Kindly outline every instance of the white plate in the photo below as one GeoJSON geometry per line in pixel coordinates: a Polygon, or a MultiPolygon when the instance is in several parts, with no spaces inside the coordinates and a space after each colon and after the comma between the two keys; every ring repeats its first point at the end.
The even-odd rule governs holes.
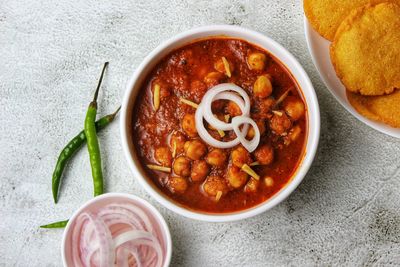
{"type": "Polygon", "coordinates": [[[398,138],[400,138],[400,129],[391,127],[385,124],[370,120],[359,114],[351,105],[348,101],[346,95],[346,90],[345,88],[337,76],[330,59],[329,50],[330,41],[327,40],[322,37],[311,27],[306,18],[304,18],[305,35],[309,51],[311,55],[314,64],[321,78],[329,90],[341,105],[359,120],[374,129],[391,136],[398,138]]]}

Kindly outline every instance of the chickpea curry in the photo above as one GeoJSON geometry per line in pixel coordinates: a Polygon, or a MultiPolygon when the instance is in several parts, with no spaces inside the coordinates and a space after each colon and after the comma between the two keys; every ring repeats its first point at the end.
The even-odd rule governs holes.
{"type": "MultiPolygon", "coordinates": [[[[286,185],[294,174],[304,154],[307,131],[306,107],[300,89],[291,74],[279,61],[266,51],[243,40],[226,38],[211,38],[192,43],[172,52],[159,62],[149,75],[143,85],[135,104],[133,122],[133,140],[138,156],[150,179],[160,191],[179,204],[194,210],[213,213],[233,212],[251,208],[270,198],[286,185]],[[215,142],[228,142],[237,139],[237,134],[244,133],[246,140],[257,140],[255,150],[248,149],[244,141],[231,147],[223,148],[214,146],[201,136],[196,110],[200,112],[206,93],[222,84],[233,84],[241,88],[248,96],[250,106],[246,121],[254,121],[256,125],[248,126],[248,130],[242,125],[235,131],[223,131],[206,122],[202,125],[215,142]]],[[[231,96],[210,102],[210,108],[217,119],[228,124],[234,121],[236,117],[245,115],[239,102],[231,101],[235,97],[231,96]]]]}

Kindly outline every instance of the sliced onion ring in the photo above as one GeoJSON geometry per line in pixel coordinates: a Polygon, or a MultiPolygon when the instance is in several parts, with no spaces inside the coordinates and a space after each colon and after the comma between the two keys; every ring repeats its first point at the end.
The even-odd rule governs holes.
{"type": "Polygon", "coordinates": [[[156,253],[157,253],[157,266],[160,266],[162,263],[162,249],[158,241],[153,235],[148,232],[143,231],[139,230],[133,230],[121,234],[115,237],[114,240],[114,247],[116,248],[126,243],[127,244],[131,243],[134,244],[142,244],[153,247],[154,248],[156,253]]]}
{"type": "MultiPolygon", "coordinates": [[[[211,146],[218,148],[222,148],[222,149],[234,147],[240,143],[240,140],[237,138],[233,140],[227,142],[223,142],[218,140],[211,136],[207,130],[204,126],[202,110],[202,104],[200,104],[200,105],[196,112],[195,116],[195,120],[197,131],[202,140],[203,140],[211,146]]],[[[245,126],[242,131],[246,131],[245,135],[246,133],[247,135],[248,125],[246,129],[245,126]]]]}
{"type": "MultiPolygon", "coordinates": [[[[201,102],[203,105],[203,115],[205,119],[210,125],[219,130],[227,131],[232,129],[232,125],[229,123],[223,122],[216,118],[215,117],[212,111],[212,102],[219,99],[225,99],[230,100],[234,102],[238,105],[242,112],[242,116],[248,116],[250,112],[250,100],[247,94],[243,89],[236,85],[227,83],[223,83],[225,84],[220,84],[207,91],[203,98],[201,102]],[[239,94],[244,100],[240,99],[236,94],[228,91],[233,91],[239,94]]],[[[200,111],[197,110],[196,113],[200,111]]]]}
{"type": "Polygon", "coordinates": [[[205,142],[214,147],[219,148],[230,148],[242,143],[245,148],[250,152],[254,151],[257,147],[260,141],[260,132],[256,123],[250,117],[250,100],[246,92],[241,88],[233,84],[224,83],[216,86],[207,91],[196,111],[195,116],[196,127],[199,135],[205,142]],[[212,102],[220,99],[232,101],[238,105],[242,112],[242,115],[234,117],[230,123],[219,120],[212,112],[212,102]],[[219,131],[228,131],[233,130],[237,137],[233,140],[226,142],[219,141],[210,135],[210,134],[204,126],[203,119],[210,125],[219,131]],[[249,128],[251,124],[255,131],[255,136],[250,141],[245,138],[249,128]],[[242,129],[239,128],[243,125],[242,129]]]}
{"type": "Polygon", "coordinates": [[[254,151],[257,147],[260,141],[260,132],[258,127],[255,121],[248,117],[241,116],[237,116],[232,119],[232,124],[234,125],[233,129],[237,137],[240,141],[240,142],[250,153],[254,151]],[[247,136],[240,130],[240,126],[244,124],[246,127],[250,124],[253,128],[255,132],[254,136],[250,141],[245,138],[247,136]]]}
{"type": "Polygon", "coordinates": [[[126,250],[121,247],[119,247],[116,251],[116,265],[118,266],[125,267],[129,267],[128,258],[129,255],[126,250]]]}
{"type": "Polygon", "coordinates": [[[241,98],[236,94],[232,92],[219,92],[215,97],[211,103],[211,104],[205,102],[203,106],[203,111],[205,120],[212,126],[217,129],[224,131],[234,130],[233,129],[232,123],[228,123],[224,121],[219,120],[213,113],[211,108],[212,106],[212,102],[218,100],[228,100],[232,101],[236,104],[238,105],[242,112],[244,116],[248,116],[248,114],[243,113],[247,111],[246,106],[245,108],[245,103],[242,98],[241,98]],[[205,114],[213,114],[211,118],[205,116],[205,114]]]}

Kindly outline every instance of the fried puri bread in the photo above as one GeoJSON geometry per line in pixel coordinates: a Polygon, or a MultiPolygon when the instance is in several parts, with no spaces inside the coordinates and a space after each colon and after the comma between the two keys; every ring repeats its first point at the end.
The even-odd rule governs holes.
{"type": "Polygon", "coordinates": [[[363,95],[382,95],[391,93],[396,88],[400,88],[400,6],[392,3],[383,3],[374,6],[369,4],[353,11],[342,23],[338,29],[333,42],[330,47],[331,60],[338,76],[347,89],[352,92],[357,92],[363,95]]]}
{"type": "Polygon", "coordinates": [[[352,9],[362,6],[369,3],[369,0],[304,0],[303,4],[305,14],[309,22],[312,26],[320,35],[329,40],[332,41],[334,38],[336,31],[340,24],[352,9]]]}
{"type": "Polygon", "coordinates": [[[379,121],[387,124],[391,126],[396,128],[400,128],[400,90],[395,90],[392,94],[380,96],[363,96],[353,92],[347,91],[347,97],[351,105],[362,115],[372,120],[379,121]]]}
{"type": "Polygon", "coordinates": [[[352,10],[363,6],[367,4],[377,4],[389,1],[400,5],[400,0],[305,0],[303,2],[305,14],[309,22],[312,26],[320,35],[329,40],[333,42],[335,35],[336,31],[341,23],[349,14],[352,10]]]}

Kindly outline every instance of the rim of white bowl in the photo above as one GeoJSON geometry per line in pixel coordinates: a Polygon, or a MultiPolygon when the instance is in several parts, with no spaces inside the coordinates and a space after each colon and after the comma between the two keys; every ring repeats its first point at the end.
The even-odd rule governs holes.
{"type": "Polygon", "coordinates": [[[151,204],[147,201],[135,195],[126,193],[105,193],[94,198],[88,201],[76,210],[70,218],[64,230],[62,239],[61,252],[62,256],[63,266],[68,267],[65,253],[67,236],[69,234],[72,223],[81,212],[89,206],[96,202],[109,198],[125,198],[138,202],[144,206],[155,218],[160,226],[160,231],[162,231],[165,236],[166,253],[164,262],[163,267],[169,266],[171,260],[172,254],[172,240],[170,231],[169,227],[164,218],[158,210],[151,204]]]}
{"type": "MultiPolygon", "coordinates": [[[[278,43],[270,38],[256,31],[237,26],[227,25],[210,25],[195,28],[182,32],[163,42],[147,55],[134,72],[127,85],[121,109],[120,124],[121,140],[124,153],[130,167],[135,177],[143,188],[162,205],[174,212],[188,218],[204,221],[215,222],[224,222],[241,220],[255,216],[264,212],[274,207],[290,195],[297,187],[301,182],[311,166],[313,161],[318,147],[320,132],[320,114],[318,100],[313,86],[309,77],[298,61],[291,53],[278,43]],[[235,38],[244,40],[265,50],[279,60],[293,76],[301,90],[307,106],[308,128],[306,146],[302,160],[291,178],[284,187],[269,199],[251,208],[231,213],[209,213],[193,210],[183,207],[169,199],[151,185],[143,173],[140,171],[142,167],[140,162],[135,162],[130,150],[127,129],[127,118],[128,106],[135,83],[141,76],[142,72],[149,63],[158,55],[178,42],[193,36],[192,40],[185,43],[190,43],[194,41],[219,36],[235,38]],[[273,47],[275,51],[266,48],[260,43],[261,41],[267,43],[273,47]],[[282,54],[288,59],[284,62],[276,53],[282,54]],[[306,99],[306,90],[310,99],[306,99]],[[295,68],[298,75],[293,74],[295,68]],[[293,67],[288,67],[289,62],[293,67]],[[259,40],[259,42],[251,40],[253,39],[259,40]]],[[[171,52],[183,45],[177,45],[168,52],[171,52]]]]}

